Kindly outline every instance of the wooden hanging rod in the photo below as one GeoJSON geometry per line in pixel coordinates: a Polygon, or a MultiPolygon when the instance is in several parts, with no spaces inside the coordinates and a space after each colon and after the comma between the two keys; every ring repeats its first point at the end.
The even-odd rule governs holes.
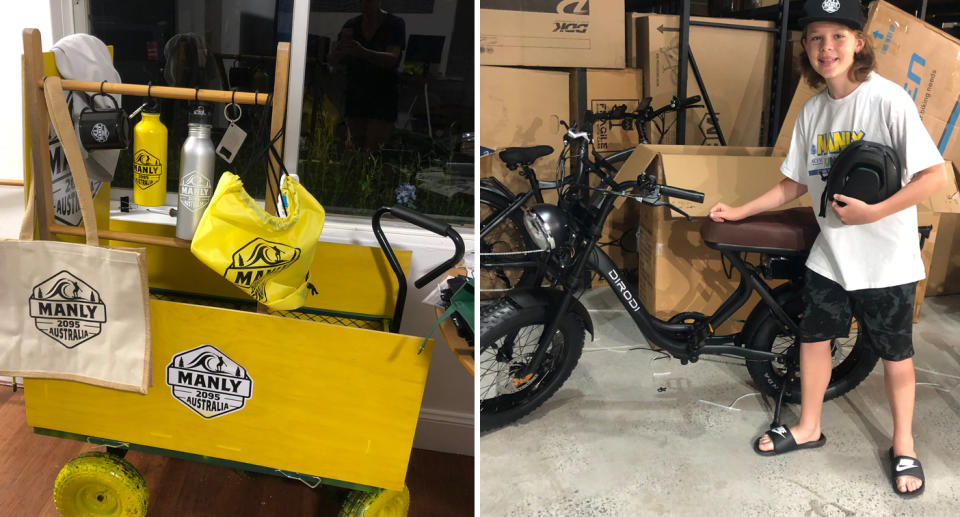
{"type": "MultiPolygon", "coordinates": [[[[191,241],[172,237],[158,236],[115,231],[109,230],[103,230],[98,228],[97,233],[100,239],[105,239],[137,243],[142,244],[189,249],[191,241]]],[[[54,224],[48,226],[50,233],[79,236],[82,237],[86,235],[82,226],[78,227],[54,224]]]]}
{"type": "MultiPolygon", "coordinates": [[[[195,100],[222,103],[252,104],[265,105],[268,97],[268,93],[243,92],[237,91],[234,95],[233,91],[200,89],[199,91],[189,88],[162,86],[149,86],[149,92],[151,97],[190,100],[195,100]]],[[[139,84],[117,83],[105,82],[102,88],[102,92],[143,97],[147,97],[148,86],[139,84]]],[[[93,81],[62,80],[62,90],[93,92],[101,92],[101,83],[93,81]]]]}

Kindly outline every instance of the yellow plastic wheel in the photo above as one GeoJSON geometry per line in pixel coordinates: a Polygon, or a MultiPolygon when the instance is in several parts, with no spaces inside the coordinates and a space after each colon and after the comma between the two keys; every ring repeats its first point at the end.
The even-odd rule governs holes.
{"type": "Polygon", "coordinates": [[[349,495],[340,512],[338,517],[406,517],[408,513],[410,504],[410,492],[405,485],[402,490],[381,490],[371,493],[355,491],[349,495]]]}
{"type": "Polygon", "coordinates": [[[149,494],[145,483],[139,472],[126,460],[104,452],[93,452],[80,455],[70,460],[61,470],[55,482],[53,495],[56,508],[63,517],[85,517],[104,516],[143,517],[147,513],[149,494]]]}

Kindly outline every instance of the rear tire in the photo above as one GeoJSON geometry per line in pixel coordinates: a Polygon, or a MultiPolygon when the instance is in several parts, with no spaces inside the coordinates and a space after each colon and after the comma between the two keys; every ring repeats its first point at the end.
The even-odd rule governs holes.
{"type": "MultiPolygon", "coordinates": [[[[520,260],[526,258],[522,255],[506,256],[486,255],[482,254],[513,252],[537,249],[523,227],[521,210],[515,210],[486,235],[481,240],[481,266],[479,284],[482,299],[498,298],[508,290],[519,287],[535,286],[541,284],[544,276],[536,266],[524,268],[514,268],[497,266],[498,260],[520,260]]],[[[486,222],[508,208],[510,202],[505,198],[481,189],[480,198],[480,226],[482,231],[486,226],[486,222]]]]}
{"type": "MultiPolygon", "coordinates": [[[[830,381],[823,400],[829,400],[840,396],[852,390],[864,380],[874,368],[879,358],[867,347],[866,338],[861,338],[855,319],[849,337],[832,340],[833,368],[830,381]]],[[[784,332],[780,323],[769,309],[754,312],[751,317],[759,317],[754,327],[748,323],[745,327],[756,329],[750,336],[745,336],[745,346],[749,349],[778,352],[784,351],[795,342],[795,337],[784,332]]],[[[746,360],[747,369],[754,382],[761,391],[773,397],[778,395],[786,374],[784,365],[775,361],[756,361],[746,360]]],[[[781,299],[782,307],[793,320],[799,322],[802,316],[803,306],[799,291],[794,290],[781,299]]],[[[800,381],[796,379],[787,386],[784,398],[786,402],[801,403],[800,381]]]]}
{"type": "Polygon", "coordinates": [[[523,308],[508,298],[503,298],[481,308],[478,389],[480,400],[480,431],[486,432],[511,423],[532,412],[552,396],[564,383],[576,365],[582,352],[585,329],[584,322],[577,316],[571,313],[564,317],[548,348],[547,354],[533,378],[518,388],[511,384],[515,376],[532,358],[545,325],[549,324],[554,315],[547,306],[523,308]]]}

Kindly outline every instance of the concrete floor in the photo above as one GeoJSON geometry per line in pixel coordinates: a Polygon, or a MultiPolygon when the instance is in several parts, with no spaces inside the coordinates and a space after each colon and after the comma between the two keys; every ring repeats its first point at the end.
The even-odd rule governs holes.
{"type": "MultiPolygon", "coordinates": [[[[563,387],[539,409],[515,424],[480,436],[477,463],[478,516],[536,516],[749,515],[820,516],[957,515],[960,498],[960,352],[956,335],[960,332],[960,296],[927,298],[914,333],[918,387],[914,429],[917,450],[929,484],[920,498],[902,500],[892,492],[886,459],[892,428],[880,364],[856,390],[825,404],[822,427],[829,440],[822,449],[796,451],[779,457],[761,457],[752,452],[752,441],[769,427],[775,402],[756,393],[744,364],[733,359],[707,357],[690,366],[647,350],[623,351],[644,341],[608,288],[593,290],[583,297],[598,330],[595,342],[587,342],[579,364],[563,387]]],[[[800,407],[787,405],[782,419],[787,426],[796,422],[800,407]]]]}

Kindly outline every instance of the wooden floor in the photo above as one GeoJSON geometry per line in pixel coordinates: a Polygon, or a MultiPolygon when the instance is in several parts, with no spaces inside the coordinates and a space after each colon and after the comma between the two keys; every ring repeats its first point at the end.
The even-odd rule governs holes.
{"type": "MultiPolygon", "coordinates": [[[[264,475],[248,475],[223,467],[131,451],[126,457],[142,474],[150,491],[150,516],[159,517],[239,517],[243,516],[280,517],[335,516],[347,491],[333,488],[311,489],[299,481],[264,475]]],[[[52,499],[53,482],[62,466],[75,455],[91,450],[104,450],[80,442],[37,435],[26,424],[23,392],[13,393],[9,386],[0,385],[0,515],[41,517],[57,515],[52,499]]],[[[410,517],[472,516],[474,512],[474,457],[415,449],[411,457],[406,480],[411,493],[410,517]]]]}

